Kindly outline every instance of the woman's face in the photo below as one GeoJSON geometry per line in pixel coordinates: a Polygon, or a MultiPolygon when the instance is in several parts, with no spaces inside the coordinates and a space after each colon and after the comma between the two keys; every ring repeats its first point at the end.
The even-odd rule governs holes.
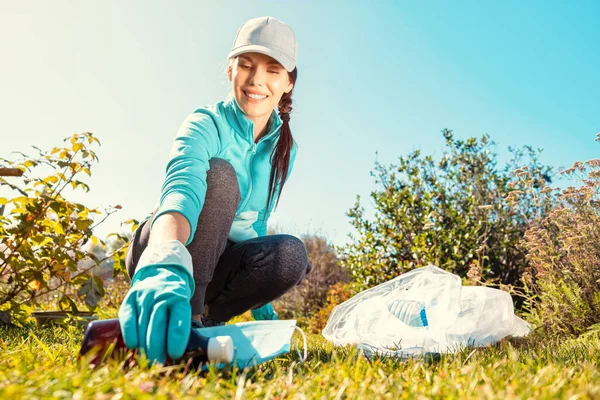
{"type": "Polygon", "coordinates": [[[234,95],[240,107],[246,116],[255,122],[262,120],[267,121],[278,104],[283,94],[292,91],[293,85],[285,68],[271,57],[260,53],[243,53],[233,59],[228,68],[228,76],[232,84],[234,95]]]}

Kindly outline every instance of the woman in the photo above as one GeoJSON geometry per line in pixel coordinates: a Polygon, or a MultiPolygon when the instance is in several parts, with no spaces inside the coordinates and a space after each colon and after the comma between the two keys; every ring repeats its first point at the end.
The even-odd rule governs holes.
{"type": "Polygon", "coordinates": [[[125,344],[130,348],[141,348],[150,360],[165,363],[165,352],[174,359],[184,354],[191,328],[219,324],[250,309],[255,319],[277,319],[270,302],[302,281],[311,268],[304,245],[298,238],[288,235],[266,235],[267,222],[293,167],[296,149],[289,126],[293,89],[296,79],[297,45],[294,32],[289,26],[272,17],[250,19],[239,29],[230,53],[227,74],[234,92],[228,99],[197,109],[185,120],[177,134],[167,167],[158,210],[138,227],[131,241],[126,260],[132,283],[118,313],[125,344]]]}

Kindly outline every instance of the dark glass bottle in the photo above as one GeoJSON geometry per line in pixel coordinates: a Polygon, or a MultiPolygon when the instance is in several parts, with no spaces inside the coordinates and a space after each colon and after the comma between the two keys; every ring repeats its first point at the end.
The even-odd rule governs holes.
{"type": "MultiPolygon", "coordinates": [[[[108,357],[127,360],[126,366],[130,366],[137,357],[137,351],[127,348],[124,343],[119,321],[116,317],[115,319],[99,320],[90,322],[85,331],[79,355],[81,357],[95,350],[90,363],[97,367],[106,356],[110,346],[114,343],[114,348],[108,357]]],[[[189,341],[184,354],[181,358],[172,360],[167,355],[165,365],[170,365],[184,363],[189,363],[192,368],[197,368],[206,362],[213,361],[217,363],[230,363],[233,359],[233,343],[230,336],[221,336],[210,338],[201,335],[197,329],[191,329],[189,341]]]]}

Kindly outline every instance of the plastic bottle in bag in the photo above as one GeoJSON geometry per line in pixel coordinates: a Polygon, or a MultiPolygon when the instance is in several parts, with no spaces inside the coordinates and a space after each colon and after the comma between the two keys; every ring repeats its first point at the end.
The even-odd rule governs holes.
{"type": "Polygon", "coordinates": [[[418,327],[424,327],[428,326],[428,322],[424,303],[419,301],[403,300],[396,300],[389,304],[388,308],[391,314],[409,326],[418,327]]]}
{"type": "Polygon", "coordinates": [[[363,291],[334,308],[321,334],[335,345],[355,344],[364,350],[365,355],[374,354],[403,358],[435,353],[450,353],[466,347],[479,347],[491,345],[508,336],[519,337],[527,335],[531,329],[528,323],[515,315],[513,301],[509,293],[493,288],[478,286],[463,286],[459,276],[432,265],[412,270],[379,285],[363,291]]]}

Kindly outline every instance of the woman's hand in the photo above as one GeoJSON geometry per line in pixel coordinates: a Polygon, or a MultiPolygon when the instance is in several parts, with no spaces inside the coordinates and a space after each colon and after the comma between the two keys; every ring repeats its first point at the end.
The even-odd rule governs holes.
{"type": "Polygon", "coordinates": [[[118,315],[125,345],[129,348],[138,348],[144,351],[150,361],[157,361],[164,364],[166,353],[172,358],[180,358],[186,349],[191,329],[191,308],[190,301],[195,289],[191,256],[183,244],[189,235],[189,224],[184,217],[176,213],[167,213],[157,218],[152,229],[150,242],[140,257],[130,288],[119,310],[118,315]]]}
{"type": "Polygon", "coordinates": [[[268,303],[263,306],[256,309],[252,309],[251,312],[252,315],[255,320],[276,320],[278,319],[277,315],[272,306],[271,303],[268,303]]]}

